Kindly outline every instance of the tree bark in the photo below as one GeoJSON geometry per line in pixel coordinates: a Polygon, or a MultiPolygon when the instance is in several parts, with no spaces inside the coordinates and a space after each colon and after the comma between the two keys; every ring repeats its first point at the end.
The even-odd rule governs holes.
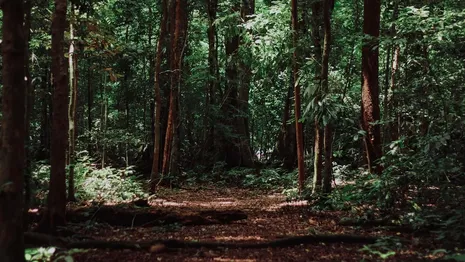
{"type": "MultiPolygon", "coordinates": [[[[322,185],[323,157],[324,135],[323,130],[320,126],[320,120],[315,116],[314,123],[314,134],[315,138],[314,143],[314,166],[313,182],[312,193],[314,194],[320,192],[322,185]]],[[[321,29],[320,28],[322,17],[322,9],[321,2],[316,2],[312,4],[312,38],[314,46],[314,51],[315,61],[322,61],[321,29]]],[[[317,84],[316,90],[314,94],[315,98],[315,103],[318,103],[321,99],[321,85],[322,65],[317,62],[315,65],[315,76],[317,84]]]]}
{"type": "Polygon", "coordinates": [[[41,231],[54,231],[56,227],[65,224],[66,200],[66,151],[68,136],[68,97],[69,89],[67,83],[67,70],[64,55],[64,34],[66,26],[66,22],[67,0],[55,0],[55,9],[52,21],[52,55],[53,93],[52,139],[51,142],[51,165],[50,186],[47,203],[47,212],[39,226],[41,231]]]}
{"type": "MultiPolygon", "coordinates": [[[[250,85],[252,78],[252,69],[250,63],[252,60],[252,54],[250,50],[250,46],[241,47],[245,52],[241,56],[239,66],[241,71],[240,78],[240,83],[238,93],[238,109],[241,116],[237,119],[238,121],[237,125],[241,136],[239,141],[242,160],[242,165],[251,167],[254,166],[253,160],[253,156],[250,141],[249,118],[249,99],[250,85]]],[[[242,2],[241,13],[242,21],[246,22],[250,20],[250,16],[255,13],[255,0],[244,0],[242,2]]],[[[242,46],[246,45],[246,41],[241,37],[240,44],[242,46]]]]}
{"type": "Polygon", "coordinates": [[[92,117],[93,99],[92,84],[92,76],[93,76],[91,68],[91,60],[90,56],[86,59],[88,60],[87,75],[87,116],[88,136],[88,143],[87,148],[89,155],[92,155],[93,148],[92,147],[92,128],[93,124],[92,117]]]}
{"type": "Polygon", "coordinates": [[[324,145],[324,135],[323,131],[320,127],[320,126],[319,122],[317,118],[315,118],[315,128],[314,133],[315,131],[314,152],[314,171],[313,182],[312,193],[314,194],[320,192],[322,185],[322,178],[323,180],[322,174],[323,166],[322,157],[322,153],[324,145]]]}
{"type": "Polygon", "coordinates": [[[162,106],[161,102],[160,81],[163,47],[164,40],[165,40],[168,27],[168,0],[162,0],[162,16],[160,24],[160,29],[158,41],[157,46],[155,66],[154,91],[155,95],[154,130],[154,151],[152,164],[151,179],[151,190],[154,194],[156,187],[156,180],[159,179],[159,175],[160,153],[161,147],[160,143],[161,137],[160,131],[161,113],[162,106]]]}
{"type": "MultiPolygon", "coordinates": [[[[323,178],[323,157],[324,135],[323,130],[320,126],[320,120],[315,116],[314,122],[315,128],[314,126],[315,138],[314,145],[313,172],[313,186],[312,193],[314,194],[320,191],[322,186],[323,178]]],[[[321,2],[316,2],[312,4],[312,38],[314,47],[314,51],[315,61],[323,61],[322,60],[321,32],[322,9],[321,2]]],[[[316,89],[314,94],[315,98],[315,103],[318,103],[321,99],[321,77],[322,67],[321,63],[317,62],[315,65],[315,71],[316,89]]]]}
{"type": "Polygon", "coordinates": [[[23,227],[23,215],[24,199],[23,195],[25,163],[25,108],[26,84],[24,80],[26,55],[24,29],[23,25],[24,19],[24,8],[23,1],[15,1],[11,0],[3,2],[2,8],[3,12],[2,25],[2,49],[3,63],[2,74],[3,78],[2,115],[2,126],[0,169],[0,261],[9,262],[25,261],[24,252],[23,227]]]}
{"type": "Polygon", "coordinates": [[[70,90],[68,115],[69,119],[68,147],[68,160],[69,165],[68,184],[68,201],[76,201],[75,194],[74,175],[76,134],[76,112],[78,75],[77,68],[77,62],[76,45],[74,37],[74,25],[76,17],[74,13],[74,7],[75,6],[71,5],[70,32],[69,60],[69,84],[70,90]]]}
{"type": "Polygon", "coordinates": [[[182,61],[182,56],[185,44],[187,27],[187,14],[186,10],[187,6],[186,0],[175,0],[175,6],[174,33],[171,48],[172,48],[171,61],[171,80],[170,97],[168,121],[166,132],[163,163],[163,174],[171,173],[177,176],[178,158],[171,155],[177,156],[178,144],[178,134],[176,125],[178,122],[178,110],[179,88],[181,79],[182,61]]]}
{"type": "Polygon", "coordinates": [[[382,157],[380,126],[378,122],[380,119],[379,94],[378,72],[379,58],[379,52],[378,41],[380,30],[380,13],[381,5],[380,0],[364,0],[364,19],[363,32],[372,39],[364,40],[362,51],[362,119],[361,124],[363,129],[366,133],[365,138],[365,144],[369,171],[380,175],[382,171],[382,166],[376,163],[382,157]]]}
{"type": "Polygon", "coordinates": [[[294,86],[295,104],[295,118],[296,132],[297,154],[298,167],[299,193],[303,190],[306,178],[305,169],[304,155],[303,140],[303,129],[301,121],[301,90],[297,80],[298,78],[299,68],[298,59],[299,55],[297,50],[299,37],[298,33],[299,29],[298,10],[297,0],[292,0],[291,3],[292,27],[293,31],[293,44],[294,48],[293,59],[293,73],[295,81],[294,86]]]}
{"type": "Polygon", "coordinates": [[[206,158],[211,157],[212,150],[214,150],[215,138],[215,130],[216,116],[211,113],[216,101],[215,97],[220,80],[218,58],[217,41],[217,28],[215,22],[217,16],[218,4],[218,0],[208,0],[207,3],[208,25],[208,30],[207,30],[209,49],[208,54],[209,74],[209,78],[206,95],[205,118],[204,145],[202,152],[202,161],[205,165],[209,160],[206,158]]]}
{"type": "Polygon", "coordinates": [[[291,78],[288,89],[284,105],[283,115],[281,127],[278,137],[274,154],[273,158],[277,157],[276,158],[283,162],[283,167],[289,170],[293,169],[295,167],[296,157],[296,149],[295,126],[288,124],[291,116],[291,109],[292,97],[294,86],[295,80],[291,71],[291,78]]]}
{"type": "Polygon", "coordinates": [[[29,61],[30,55],[29,43],[31,38],[31,17],[32,7],[31,0],[24,0],[24,6],[25,18],[24,23],[25,59],[25,66],[26,92],[25,99],[26,97],[25,122],[25,143],[26,147],[25,166],[25,197],[25,210],[27,210],[30,205],[31,197],[31,187],[32,165],[32,146],[33,148],[32,141],[30,138],[30,131],[31,125],[30,120],[33,112],[34,102],[34,92],[32,84],[31,74],[29,61]]]}

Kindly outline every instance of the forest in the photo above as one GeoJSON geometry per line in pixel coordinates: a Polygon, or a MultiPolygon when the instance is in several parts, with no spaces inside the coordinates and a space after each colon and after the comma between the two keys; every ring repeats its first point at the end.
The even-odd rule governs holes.
{"type": "Polygon", "coordinates": [[[431,261],[465,261],[465,1],[446,0],[116,0],[1,0],[0,149],[0,262],[43,261],[431,261]]]}

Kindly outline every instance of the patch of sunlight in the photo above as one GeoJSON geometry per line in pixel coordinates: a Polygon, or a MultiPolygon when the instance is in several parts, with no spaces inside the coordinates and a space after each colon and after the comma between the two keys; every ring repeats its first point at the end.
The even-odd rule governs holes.
{"type": "Polygon", "coordinates": [[[204,207],[218,207],[233,206],[237,206],[237,202],[233,201],[215,201],[207,202],[187,201],[179,202],[169,201],[162,199],[156,199],[154,200],[150,203],[156,206],[166,206],[187,207],[197,206],[204,207]]]}
{"type": "Polygon", "coordinates": [[[214,237],[215,240],[224,241],[236,241],[253,240],[264,240],[262,237],[258,236],[218,236],[214,237]]]}
{"type": "Polygon", "coordinates": [[[306,200],[303,200],[299,201],[285,202],[273,205],[268,208],[268,210],[275,210],[283,207],[292,206],[304,206],[308,205],[308,201],[306,200]]]}

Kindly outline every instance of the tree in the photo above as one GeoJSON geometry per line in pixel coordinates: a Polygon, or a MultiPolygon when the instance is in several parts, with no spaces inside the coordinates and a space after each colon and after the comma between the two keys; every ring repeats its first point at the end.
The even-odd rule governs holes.
{"type": "MultiPolygon", "coordinates": [[[[314,122],[314,167],[313,182],[312,193],[316,193],[320,191],[322,184],[323,157],[324,137],[323,129],[320,126],[320,119],[315,115],[314,122]]],[[[321,37],[322,33],[320,27],[321,29],[322,17],[322,4],[319,0],[311,5],[312,13],[312,37],[314,48],[314,56],[316,61],[322,61],[322,50],[321,37]]],[[[321,100],[322,93],[321,86],[322,88],[322,83],[321,79],[323,70],[321,63],[317,62],[315,65],[315,78],[319,80],[315,86],[314,97],[314,104],[317,105],[321,100]]]]}
{"type": "Polygon", "coordinates": [[[68,134],[68,96],[69,90],[67,82],[67,69],[64,54],[64,35],[66,24],[67,0],[55,0],[55,9],[52,21],[52,63],[53,85],[53,111],[52,124],[51,159],[50,187],[47,202],[47,210],[41,222],[40,229],[46,231],[50,230],[54,231],[57,226],[65,224],[66,202],[66,154],[68,134]]]}
{"type": "Polygon", "coordinates": [[[163,174],[171,173],[175,175],[179,173],[178,168],[178,159],[179,141],[177,124],[178,122],[178,115],[179,107],[178,109],[179,89],[181,81],[182,60],[186,37],[187,29],[187,0],[176,0],[174,4],[175,8],[174,31],[171,49],[172,50],[171,57],[171,81],[170,92],[169,109],[168,122],[166,131],[163,164],[163,174]]]}
{"type": "Polygon", "coordinates": [[[291,3],[292,27],[293,31],[293,44],[294,48],[293,59],[293,73],[295,81],[294,85],[295,109],[296,138],[297,148],[298,173],[299,175],[299,191],[302,191],[306,177],[305,172],[304,154],[303,141],[303,129],[301,119],[301,93],[300,86],[298,82],[299,76],[299,70],[298,59],[299,55],[297,51],[299,38],[298,33],[299,29],[298,12],[297,0],[292,0],[291,3]]]}
{"type": "Polygon", "coordinates": [[[32,142],[30,137],[31,122],[34,104],[34,92],[32,84],[32,78],[29,61],[30,59],[30,49],[29,44],[31,37],[31,17],[32,7],[31,0],[25,0],[24,5],[25,18],[24,25],[25,51],[25,70],[26,88],[26,92],[25,129],[25,143],[26,147],[25,168],[25,211],[29,207],[31,200],[31,187],[32,165],[32,157],[33,159],[32,150],[32,142]]]}
{"type": "Polygon", "coordinates": [[[23,195],[24,181],[23,176],[25,169],[25,106],[26,84],[24,80],[25,72],[25,39],[23,27],[24,17],[24,10],[23,1],[2,1],[3,16],[2,37],[2,46],[3,66],[2,70],[3,86],[2,109],[2,128],[0,166],[0,261],[11,262],[24,261],[23,216],[24,199],[23,195]]]}
{"type": "MultiPolygon", "coordinates": [[[[225,130],[223,136],[223,141],[224,161],[231,167],[254,167],[253,156],[249,142],[249,137],[246,118],[241,116],[247,114],[245,107],[240,100],[242,98],[247,101],[243,101],[244,104],[248,104],[248,85],[242,86],[242,78],[245,67],[241,67],[241,59],[239,54],[241,42],[241,36],[237,29],[239,19],[237,19],[235,24],[231,25],[226,36],[225,43],[225,49],[227,60],[227,64],[225,69],[226,81],[225,96],[222,108],[225,126],[229,130],[225,130]]],[[[244,13],[251,13],[253,5],[249,5],[249,1],[244,1],[242,6],[238,1],[235,1],[231,10],[237,14],[243,9],[244,13]]]]}
{"type": "Polygon", "coordinates": [[[380,121],[379,90],[378,76],[379,54],[378,39],[380,32],[380,15],[381,5],[380,0],[364,0],[364,16],[363,31],[369,39],[365,39],[362,48],[362,112],[361,123],[362,129],[366,132],[365,137],[365,147],[368,166],[370,171],[379,174],[382,172],[382,166],[376,163],[382,156],[381,142],[380,125],[376,122],[380,121]]]}
{"type": "MultiPolygon", "coordinates": [[[[331,33],[331,13],[334,6],[334,0],[325,0],[323,6],[324,39],[324,44],[322,58],[321,85],[322,92],[324,92],[327,96],[329,93],[329,81],[328,77],[329,71],[329,60],[331,49],[332,34],[331,33]]],[[[329,123],[325,123],[324,130],[324,152],[325,161],[323,181],[323,193],[329,194],[331,190],[332,174],[332,135],[333,137],[332,122],[327,122],[329,123]]]]}
{"type": "Polygon", "coordinates": [[[206,92],[205,115],[204,147],[202,153],[202,162],[207,163],[207,157],[211,158],[211,154],[214,148],[215,138],[215,132],[216,116],[211,113],[212,109],[216,103],[215,95],[219,88],[220,74],[218,60],[217,25],[216,27],[215,20],[217,19],[218,5],[218,0],[208,0],[207,3],[208,25],[207,33],[208,39],[208,58],[209,78],[206,92]]]}
{"type": "Polygon", "coordinates": [[[71,4],[70,31],[69,61],[69,84],[70,90],[68,116],[69,117],[68,150],[68,162],[69,166],[68,185],[68,201],[76,201],[75,194],[74,171],[74,167],[76,159],[75,153],[76,141],[76,129],[77,125],[76,120],[76,109],[78,90],[78,73],[76,47],[76,40],[74,36],[74,25],[76,18],[73,4],[71,4]]]}
{"type": "Polygon", "coordinates": [[[163,45],[165,41],[166,35],[168,28],[168,0],[163,0],[161,3],[162,12],[162,16],[160,24],[160,29],[156,53],[154,85],[155,100],[154,125],[154,149],[152,165],[151,176],[151,191],[155,193],[156,181],[159,175],[160,153],[161,147],[160,143],[161,137],[161,129],[160,125],[161,119],[161,112],[162,106],[161,102],[160,81],[161,67],[162,61],[163,45]]]}

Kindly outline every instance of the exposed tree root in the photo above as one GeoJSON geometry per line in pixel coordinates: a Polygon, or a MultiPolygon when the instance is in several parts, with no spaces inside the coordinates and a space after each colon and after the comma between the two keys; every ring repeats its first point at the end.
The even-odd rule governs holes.
{"type": "Polygon", "coordinates": [[[217,242],[199,242],[179,240],[156,240],[145,242],[115,241],[90,240],[82,241],[77,241],[64,238],[60,238],[42,234],[27,232],[25,235],[25,242],[27,246],[54,246],[64,248],[93,249],[120,249],[143,250],[154,252],[159,252],[165,249],[194,248],[206,248],[210,249],[229,248],[259,249],[264,248],[276,248],[289,247],[304,244],[333,243],[346,243],[373,244],[380,238],[373,237],[346,235],[315,235],[293,236],[280,239],[255,243],[239,243],[217,242]]]}

